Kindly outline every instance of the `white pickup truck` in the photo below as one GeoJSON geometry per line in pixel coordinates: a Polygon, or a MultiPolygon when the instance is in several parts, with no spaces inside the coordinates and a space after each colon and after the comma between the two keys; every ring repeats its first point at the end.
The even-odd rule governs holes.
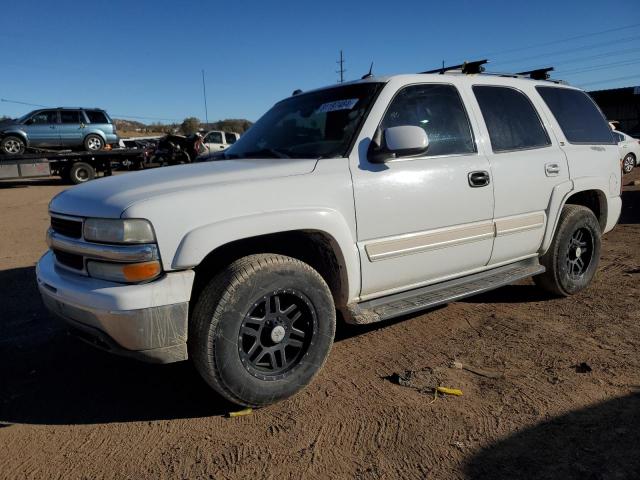
{"type": "Polygon", "coordinates": [[[246,134],[213,161],[132,173],[74,187],[56,196],[50,203],[49,251],[37,263],[37,281],[45,304],[85,339],[106,350],[154,362],[173,362],[190,358],[208,384],[228,400],[248,406],[262,406],[293,395],[309,383],[325,362],[333,341],[337,311],[346,322],[361,324],[397,317],[533,276],[536,284],[558,296],[570,295],[588,287],[598,266],[602,235],[614,228],[621,210],[621,170],[617,145],[601,112],[584,92],[557,82],[490,74],[467,75],[462,72],[375,77],[296,94],[277,103],[246,134]]]}

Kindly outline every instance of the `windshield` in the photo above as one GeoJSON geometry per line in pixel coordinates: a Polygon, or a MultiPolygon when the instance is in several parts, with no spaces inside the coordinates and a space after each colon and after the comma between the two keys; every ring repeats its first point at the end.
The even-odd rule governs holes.
{"type": "Polygon", "coordinates": [[[24,123],[29,117],[33,115],[35,111],[32,111],[20,117],[15,121],[18,123],[24,123]]]}
{"type": "Polygon", "coordinates": [[[262,117],[232,146],[223,153],[223,158],[323,158],[345,156],[356,133],[369,107],[382,85],[378,83],[362,83],[317,91],[291,97],[278,103],[262,117]]]}

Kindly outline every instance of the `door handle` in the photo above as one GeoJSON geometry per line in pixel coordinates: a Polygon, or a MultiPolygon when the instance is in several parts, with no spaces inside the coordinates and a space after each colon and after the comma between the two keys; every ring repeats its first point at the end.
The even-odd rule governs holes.
{"type": "Polygon", "coordinates": [[[486,171],[473,171],[468,174],[468,179],[469,185],[473,188],[481,187],[489,185],[490,181],[490,174],[486,171]]]}
{"type": "Polygon", "coordinates": [[[556,163],[547,163],[549,164],[545,164],[545,172],[546,176],[555,176],[559,175],[560,171],[560,166],[556,163]]]}

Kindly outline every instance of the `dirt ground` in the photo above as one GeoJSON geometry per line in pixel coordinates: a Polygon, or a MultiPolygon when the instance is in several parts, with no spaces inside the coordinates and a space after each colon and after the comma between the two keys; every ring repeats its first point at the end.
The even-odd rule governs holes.
{"type": "MultiPolygon", "coordinates": [[[[314,383],[296,397],[241,418],[224,418],[234,408],[209,391],[188,363],[156,367],[110,356],[71,338],[44,310],[35,285],[34,264],[45,250],[44,233],[48,222],[47,205],[52,196],[67,187],[51,180],[0,183],[0,478],[135,478],[386,478],[478,478],[501,479],[525,478],[640,479],[640,187],[625,187],[621,224],[604,239],[601,266],[590,289],[569,299],[555,299],[539,291],[528,281],[428,312],[366,328],[340,325],[329,361],[314,383]],[[434,398],[428,387],[434,383],[463,390],[463,396],[434,398]]],[[[623,180],[640,179],[640,168],[623,180]]]]}

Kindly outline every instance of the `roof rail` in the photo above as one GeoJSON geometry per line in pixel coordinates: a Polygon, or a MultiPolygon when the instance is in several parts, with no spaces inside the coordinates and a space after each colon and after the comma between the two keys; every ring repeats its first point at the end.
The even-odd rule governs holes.
{"type": "Polygon", "coordinates": [[[549,80],[550,76],[549,72],[553,71],[555,67],[548,67],[544,68],[536,69],[517,73],[517,75],[526,76],[534,80],[549,80]]]}
{"type": "Polygon", "coordinates": [[[420,72],[422,74],[443,74],[448,71],[455,70],[461,70],[462,73],[467,74],[476,74],[484,72],[485,68],[482,66],[489,62],[486,58],[482,60],[468,62],[466,61],[462,64],[438,68],[436,69],[420,72]]]}

